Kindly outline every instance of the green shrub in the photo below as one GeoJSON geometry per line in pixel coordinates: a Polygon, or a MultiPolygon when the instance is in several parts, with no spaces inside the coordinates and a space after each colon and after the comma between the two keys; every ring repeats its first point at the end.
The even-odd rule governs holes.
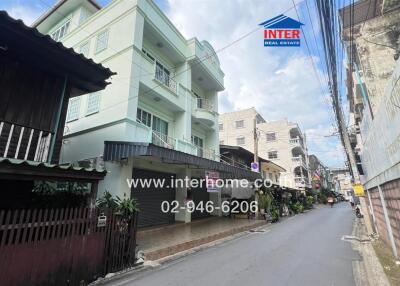
{"type": "Polygon", "coordinates": [[[311,209],[313,207],[314,199],[312,196],[307,196],[306,201],[306,207],[307,209],[311,209]]]}

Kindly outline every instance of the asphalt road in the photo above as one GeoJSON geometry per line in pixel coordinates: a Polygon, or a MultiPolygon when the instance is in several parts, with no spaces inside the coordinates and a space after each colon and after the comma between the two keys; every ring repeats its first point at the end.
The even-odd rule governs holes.
{"type": "Polygon", "coordinates": [[[341,203],[332,208],[317,209],[288,219],[284,222],[272,225],[263,233],[252,233],[174,260],[153,269],[133,274],[109,285],[139,285],[144,286],[165,285],[200,286],[225,285],[233,286],[268,285],[278,286],[283,285],[319,285],[339,286],[355,285],[352,266],[352,261],[360,259],[359,255],[351,249],[351,243],[341,240],[342,235],[350,235],[352,230],[353,216],[350,206],[346,203],[341,203]]]}

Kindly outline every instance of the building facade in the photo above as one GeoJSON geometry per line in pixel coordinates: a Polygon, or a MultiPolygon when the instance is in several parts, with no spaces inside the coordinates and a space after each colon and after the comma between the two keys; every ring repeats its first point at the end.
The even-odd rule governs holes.
{"type": "Polygon", "coordinates": [[[301,130],[297,124],[290,122],[286,119],[274,121],[266,122],[258,112],[253,108],[222,114],[219,116],[219,130],[220,144],[234,145],[242,147],[250,151],[254,152],[254,119],[256,122],[258,141],[258,152],[259,156],[271,161],[287,170],[281,174],[280,181],[283,186],[294,188],[303,189],[311,186],[308,165],[308,156],[306,140],[301,130]]]}
{"type": "Polygon", "coordinates": [[[308,163],[309,161],[309,172],[310,170],[312,188],[317,191],[323,189],[327,191],[332,191],[333,189],[331,172],[330,169],[323,164],[316,155],[311,154],[311,155],[307,156],[309,157],[308,163]]]}
{"type": "Polygon", "coordinates": [[[370,0],[355,3],[356,15],[350,22],[350,11],[353,10],[350,6],[344,7],[341,11],[342,40],[346,46],[348,54],[352,54],[352,61],[348,64],[347,81],[347,93],[350,109],[349,119],[352,125],[349,131],[356,158],[361,179],[365,190],[371,218],[375,226],[375,230],[392,250],[393,254],[398,258],[400,253],[400,219],[399,194],[400,170],[399,166],[400,158],[399,144],[400,132],[400,91],[399,87],[400,77],[400,65],[399,61],[400,51],[400,1],[396,0],[392,1],[370,0]]]}
{"type": "MultiPolygon", "coordinates": [[[[204,169],[219,169],[223,171],[229,167],[210,164],[219,160],[218,119],[218,92],[224,89],[224,76],[216,53],[207,41],[200,41],[195,38],[186,40],[152,0],[116,0],[101,9],[94,1],[61,0],[33,24],[38,30],[89,58],[113,70],[116,74],[111,78],[111,83],[104,91],[86,94],[70,100],[61,158],[62,162],[74,163],[84,161],[104,165],[110,175],[99,187],[100,192],[106,190],[121,197],[135,196],[143,207],[141,226],[181,221],[190,221],[191,217],[186,211],[174,215],[161,213],[160,203],[165,200],[178,200],[183,203],[187,197],[187,188],[175,188],[168,190],[157,188],[145,193],[126,184],[128,178],[204,177],[204,169]],[[118,157],[105,151],[126,148],[133,152],[118,157]],[[192,162],[203,167],[192,170],[188,167],[192,162]],[[138,150],[142,146],[141,152],[133,153],[134,147],[138,150]],[[143,154],[157,151],[157,155],[143,154]]],[[[203,194],[204,199],[218,200],[218,194],[203,194]]]]}

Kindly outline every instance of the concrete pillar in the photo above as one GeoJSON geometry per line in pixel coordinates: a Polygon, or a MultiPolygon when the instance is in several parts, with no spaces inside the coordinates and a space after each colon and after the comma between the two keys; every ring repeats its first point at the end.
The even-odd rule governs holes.
{"type": "MultiPolygon", "coordinates": [[[[187,186],[185,186],[185,181],[183,186],[180,185],[176,187],[175,198],[178,201],[179,205],[178,211],[175,215],[175,220],[177,221],[184,222],[186,223],[191,222],[191,214],[187,209],[183,210],[179,208],[185,206],[187,195],[187,186]]],[[[177,179],[185,180],[186,177],[187,177],[189,181],[191,178],[191,170],[189,169],[183,169],[183,170],[177,173],[176,176],[177,179]]]]}
{"type": "Polygon", "coordinates": [[[393,253],[396,258],[398,258],[398,255],[396,247],[392,229],[390,222],[390,219],[387,210],[386,202],[381,188],[379,184],[378,186],[379,193],[381,201],[381,202],[383,209],[385,220],[386,225],[388,233],[388,235],[392,249],[393,253]]]}

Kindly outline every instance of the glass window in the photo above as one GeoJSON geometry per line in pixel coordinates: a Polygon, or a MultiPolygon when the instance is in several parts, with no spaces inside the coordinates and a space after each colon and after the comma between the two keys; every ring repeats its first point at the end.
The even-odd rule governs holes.
{"type": "Polygon", "coordinates": [[[191,136],[191,140],[194,145],[200,148],[197,148],[197,156],[202,157],[203,157],[203,139],[196,136],[191,136]]]}
{"type": "Polygon", "coordinates": [[[274,141],[276,140],[276,133],[274,132],[269,132],[266,134],[266,138],[267,142],[274,141]]]}
{"type": "Polygon", "coordinates": [[[236,139],[237,143],[237,145],[245,145],[245,137],[240,137],[236,139]]]}
{"type": "Polygon", "coordinates": [[[137,120],[138,122],[143,124],[149,127],[151,127],[151,114],[139,108],[137,110],[137,120]]]}
{"type": "Polygon", "coordinates": [[[98,34],[96,40],[96,45],[95,52],[97,53],[107,48],[108,42],[108,37],[109,33],[108,30],[105,30],[98,34]]]}
{"type": "Polygon", "coordinates": [[[88,115],[99,112],[100,108],[100,92],[96,92],[88,95],[87,110],[86,114],[88,115]]]}
{"type": "Polygon", "coordinates": [[[219,125],[219,131],[223,131],[223,125],[221,122],[219,125]]]}
{"type": "Polygon", "coordinates": [[[224,145],[224,140],[220,140],[219,143],[220,145],[224,145]]]}
{"type": "Polygon", "coordinates": [[[168,135],[168,122],[165,121],[153,115],[153,120],[152,129],[160,134],[162,134],[166,136],[168,135]]]}
{"type": "Polygon", "coordinates": [[[155,76],[157,80],[166,85],[169,86],[170,75],[170,71],[166,68],[159,62],[157,60],[156,65],[156,71],[155,76]]]}
{"type": "Polygon", "coordinates": [[[68,110],[67,112],[66,121],[69,122],[75,120],[76,120],[79,118],[80,106],[80,98],[82,97],[74,97],[69,100],[68,110]]]}
{"type": "Polygon", "coordinates": [[[87,58],[89,57],[90,46],[90,42],[89,41],[85,43],[80,46],[79,51],[82,54],[87,58]]]}
{"type": "Polygon", "coordinates": [[[268,154],[268,159],[277,159],[278,157],[278,152],[276,151],[269,151],[268,154]]]}
{"type": "Polygon", "coordinates": [[[244,120],[238,120],[240,121],[235,121],[235,127],[238,128],[244,128],[244,120]]]}

